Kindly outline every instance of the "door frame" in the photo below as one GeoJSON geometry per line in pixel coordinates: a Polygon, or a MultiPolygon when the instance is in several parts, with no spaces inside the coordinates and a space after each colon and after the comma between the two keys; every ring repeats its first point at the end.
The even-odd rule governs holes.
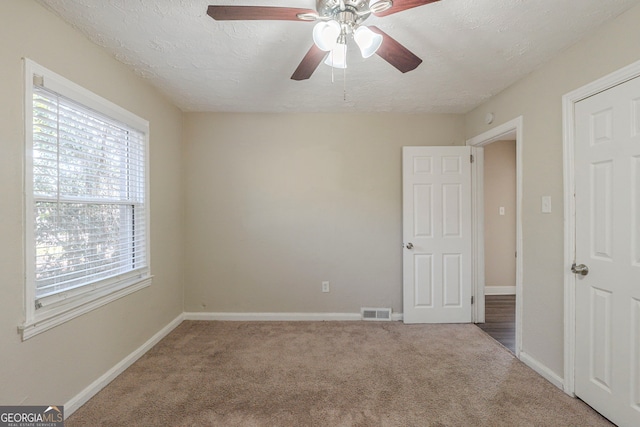
{"type": "Polygon", "coordinates": [[[472,221],[473,251],[472,292],[475,299],[475,303],[472,308],[472,320],[476,323],[483,323],[485,319],[485,294],[484,215],[484,162],[483,147],[497,141],[508,139],[515,139],[516,147],[516,281],[516,297],[515,354],[519,359],[522,348],[523,266],[522,222],[522,158],[523,136],[523,115],[516,118],[466,141],[466,145],[471,146],[474,161],[472,165],[472,221]]]}
{"type": "Polygon", "coordinates": [[[564,196],[564,355],[564,379],[563,386],[565,393],[575,397],[575,349],[576,341],[575,337],[576,315],[575,299],[576,277],[570,270],[576,252],[575,239],[576,216],[575,201],[575,166],[574,161],[575,139],[575,104],[580,101],[640,76],[640,60],[577,89],[564,95],[562,99],[563,117],[564,196]]]}

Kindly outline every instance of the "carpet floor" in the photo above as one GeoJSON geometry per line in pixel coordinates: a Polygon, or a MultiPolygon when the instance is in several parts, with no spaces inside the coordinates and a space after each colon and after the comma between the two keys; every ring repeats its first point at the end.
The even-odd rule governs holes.
{"type": "Polygon", "coordinates": [[[407,325],[397,322],[208,322],[186,321],[66,420],[66,426],[431,426],[605,426],[612,425],[581,401],[570,397],[538,375],[474,325],[407,325]]]}

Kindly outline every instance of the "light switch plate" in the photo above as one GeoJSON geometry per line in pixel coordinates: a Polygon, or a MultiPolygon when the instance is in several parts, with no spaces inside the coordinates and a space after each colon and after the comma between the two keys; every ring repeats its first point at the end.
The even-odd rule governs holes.
{"type": "Polygon", "coordinates": [[[542,213],[551,213],[552,209],[551,208],[551,196],[542,196],[541,202],[541,209],[542,213]]]}

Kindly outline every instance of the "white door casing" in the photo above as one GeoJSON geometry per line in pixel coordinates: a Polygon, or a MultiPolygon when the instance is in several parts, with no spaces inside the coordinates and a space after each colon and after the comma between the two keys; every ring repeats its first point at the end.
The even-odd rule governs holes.
{"type": "Polygon", "coordinates": [[[575,103],[575,145],[574,149],[575,203],[575,263],[587,265],[589,271],[587,275],[575,275],[575,394],[608,418],[621,426],[640,425],[640,78],[636,78],[575,103]]]}
{"type": "Polygon", "coordinates": [[[472,257],[471,212],[471,186],[470,147],[403,147],[403,318],[405,323],[467,323],[471,321],[471,265],[472,257]]]}

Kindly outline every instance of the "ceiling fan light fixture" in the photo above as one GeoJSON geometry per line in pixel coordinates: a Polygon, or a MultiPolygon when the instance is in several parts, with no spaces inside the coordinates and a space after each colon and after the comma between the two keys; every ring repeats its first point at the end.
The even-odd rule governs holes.
{"type": "Polygon", "coordinates": [[[347,48],[347,44],[337,44],[330,52],[326,59],[324,63],[334,68],[343,69],[347,68],[346,58],[347,48]]]}
{"type": "Polygon", "coordinates": [[[392,7],[394,1],[390,0],[370,0],[369,5],[369,9],[371,13],[378,13],[383,12],[387,10],[392,7]]]}
{"type": "Polygon", "coordinates": [[[341,33],[341,26],[337,21],[333,20],[330,21],[317,23],[314,27],[313,34],[313,38],[314,42],[318,48],[324,51],[330,51],[336,47],[338,39],[341,33]]]}
{"type": "Polygon", "coordinates": [[[354,33],[354,38],[361,52],[363,58],[368,58],[374,54],[375,54],[381,45],[383,40],[383,36],[374,32],[365,26],[358,27],[354,33]]]}

